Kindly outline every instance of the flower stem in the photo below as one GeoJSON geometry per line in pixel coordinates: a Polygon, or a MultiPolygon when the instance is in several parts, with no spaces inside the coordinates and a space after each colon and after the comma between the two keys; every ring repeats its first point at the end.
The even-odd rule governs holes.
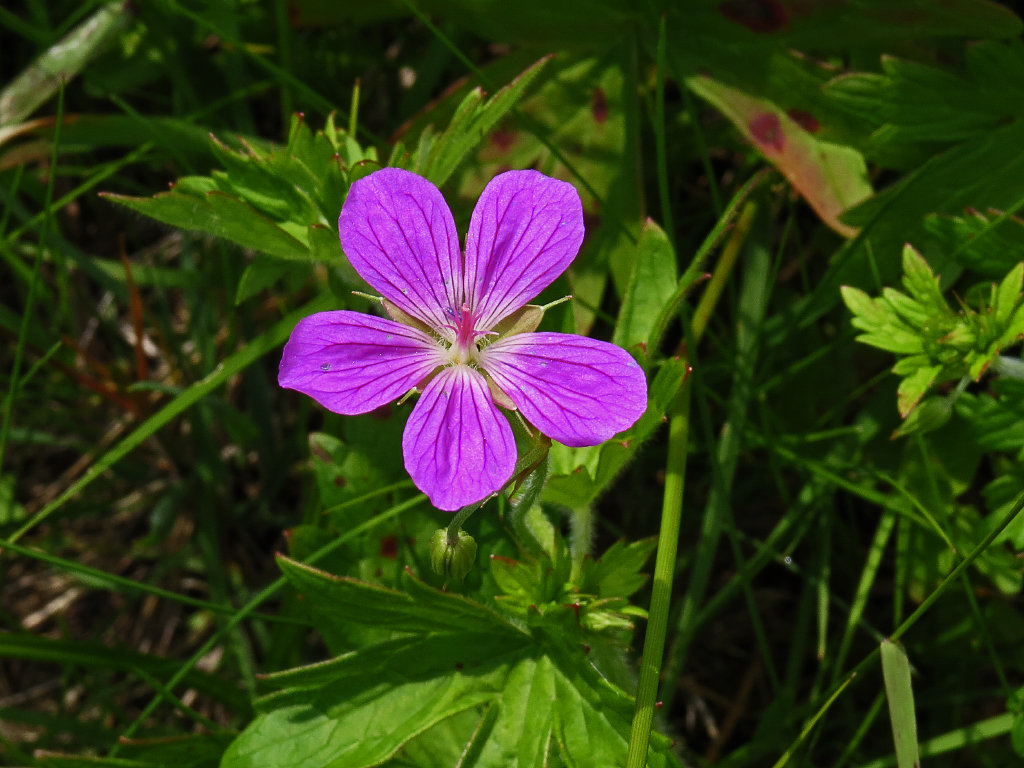
{"type": "Polygon", "coordinates": [[[459,533],[464,522],[483,504],[483,500],[462,508],[454,516],[447,530],[447,538],[450,546],[455,546],[459,540],[459,533]]]}
{"type": "Polygon", "coordinates": [[[666,634],[678,543],[687,456],[691,386],[688,378],[683,384],[669,423],[669,441],[662,515],[652,589],[652,596],[641,664],[640,677],[628,751],[626,768],[643,768],[646,762],[666,634]]]}
{"type": "MultiPolygon", "coordinates": [[[[652,593],[627,759],[626,768],[645,768],[666,638],[673,579],[675,572],[685,478],[690,417],[691,381],[689,377],[684,382],[672,409],[669,423],[668,452],[662,514],[652,588],[652,593]]],[[[687,340],[692,349],[696,348],[736,261],[756,216],[757,204],[753,201],[747,201],[715,267],[714,273],[695,310],[687,340]]]]}

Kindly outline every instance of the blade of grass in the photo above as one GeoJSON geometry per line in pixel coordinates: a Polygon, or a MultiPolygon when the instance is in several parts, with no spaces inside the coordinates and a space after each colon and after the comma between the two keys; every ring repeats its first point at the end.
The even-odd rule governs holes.
{"type": "MultiPolygon", "coordinates": [[[[0,551],[8,550],[12,552],[53,566],[73,575],[90,586],[108,591],[147,594],[214,613],[225,614],[233,614],[236,609],[233,605],[212,602],[181,594],[156,586],[130,579],[51,554],[47,552],[6,539],[0,538],[0,551]]],[[[305,623],[292,618],[260,613],[255,618],[272,622],[298,624],[305,623]]]]}
{"type": "Polygon", "coordinates": [[[668,177],[668,165],[665,134],[665,113],[664,82],[666,47],[666,20],[664,12],[659,19],[657,49],[655,93],[655,117],[653,125],[655,142],[657,178],[663,229],[674,250],[676,243],[674,224],[670,200],[668,177]]]}
{"type": "MultiPolygon", "coordinates": [[[[1014,713],[1005,713],[963,727],[932,738],[920,743],[920,755],[924,758],[930,758],[969,746],[976,745],[984,741],[1005,735],[1011,731],[1014,723],[1014,713]]],[[[861,765],[858,768],[890,768],[898,763],[895,756],[890,755],[861,765]]]]}
{"type": "MultiPolygon", "coordinates": [[[[33,316],[36,293],[40,278],[42,255],[51,221],[53,192],[60,139],[59,127],[55,133],[51,162],[51,170],[47,182],[40,235],[40,248],[36,255],[27,297],[21,320],[8,391],[4,406],[4,414],[3,423],[0,427],[0,474],[2,474],[7,442],[12,419],[13,406],[18,392],[19,380],[29,326],[33,316]]],[[[57,118],[58,126],[62,122],[64,106],[64,90],[62,82],[58,90],[57,118]]]]}
{"type": "MultiPolygon", "coordinates": [[[[58,97],[68,81],[73,78],[100,52],[113,41],[115,37],[134,17],[124,11],[124,2],[111,2],[103,5],[86,21],[47,49],[30,65],[7,83],[0,92],[0,125],[8,125],[22,121],[57,92],[58,97]]],[[[86,11],[90,5],[83,4],[86,11]]]]}
{"type": "Polygon", "coordinates": [[[96,461],[81,478],[43,508],[10,536],[8,540],[15,542],[58,510],[70,499],[173,419],[198,402],[233,376],[285,341],[298,321],[306,315],[329,308],[334,300],[326,294],[309,302],[300,309],[292,312],[269,329],[221,362],[213,372],[187,389],[146,420],[130,434],[96,461]]]}
{"type": "MultiPolygon", "coordinates": [[[[996,539],[1024,510],[1024,492],[1017,497],[1010,509],[967,556],[962,558],[906,620],[901,623],[889,636],[891,640],[897,640],[909,631],[946,591],[996,539]]],[[[843,681],[834,687],[826,702],[826,708],[847,687],[852,680],[863,673],[879,656],[881,647],[877,647],[850,671],[843,681]]],[[[783,756],[787,758],[805,738],[822,713],[820,712],[805,725],[800,734],[783,756]]],[[[1007,730],[1012,722],[1012,712],[993,719],[1001,728],[1005,718],[1007,730]]],[[[890,765],[894,763],[883,762],[874,765],[870,768],[879,768],[883,765],[890,765]]],[[[785,764],[780,759],[775,768],[785,764]]]]}
{"type": "Polygon", "coordinates": [[[916,721],[909,660],[901,647],[890,640],[883,640],[880,646],[881,662],[884,683],[889,710],[898,768],[919,768],[920,756],[918,750],[916,721]]]}
{"type": "Polygon", "coordinates": [[[730,231],[746,200],[768,175],[768,171],[764,170],[753,175],[736,193],[710,233],[704,239],[687,268],[677,283],[676,291],[665,304],[654,326],[648,347],[651,354],[655,354],[669,325],[682,308],[683,300],[689,291],[701,277],[705,262],[722,238],[730,231]]]}
{"type": "Polygon", "coordinates": [[[897,519],[894,512],[886,510],[880,518],[862,570],[836,655],[832,662],[833,672],[833,684],[837,681],[851,646],[859,621],[863,615],[883,557],[897,519]]]}
{"type": "MultiPolygon", "coordinates": [[[[671,600],[672,585],[675,575],[690,426],[691,379],[686,377],[669,420],[669,449],[666,461],[666,477],[649,616],[641,661],[641,669],[627,756],[627,768],[642,768],[646,763],[654,708],[659,686],[671,600]]],[[[749,231],[756,208],[752,206],[740,216],[745,225],[734,228],[715,271],[729,272],[749,231]]],[[[705,291],[694,315],[709,318],[721,293],[705,291]]],[[[688,342],[691,350],[695,350],[706,325],[706,321],[698,325],[689,325],[688,342]]]]}
{"type": "Polygon", "coordinates": [[[794,741],[774,764],[772,768],[783,768],[790,760],[800,746],[838,698],[856,678],[858,672],[854,671],[834,691],[812,717],[806,721],[800,733],[794,741]]]}
{"type": "MultiPolygon", "coordinates": [[[[174,660],[141,653],[124,648],[112,648],[93,642],[85,642],[81,640],[64,640],[5,632],[0,634],[0,658],[27,660],[76,668],[124,672],[129,673],[142,671],[151,676],[168,675],[177,664],[174,660]]],[[[189,686],[224,703],[232,708],[245,711],[248,701],[235,686],[226,686],[223,676],[211,674],[200,670],[190,670],[187,680],[189,686]]]]}
{"type": "MultiPolygon", "coordinates": [[[[724,506],[728,504],[727,488],[730,482],[730,477],[739,448],[735,426],[742,432],[742,423],[723,429],[714,462],[723,469],[713,480],[712,490],[699,526],[701,546],[697,548],[689,575],[687,589],[683,596],[671,655],[666,670],[668,679],[676,680],[684,667],[688,648],[695,632],[693,621],[705,594],[724,519],[724,506]]],[[[691,325],[693,340],[687,339],[689,349],[695,349],[706,328],[710,317],[722,293],[726,281],[736,262],[756,215],[757,205],[750,200],[745,206],[715,268],[714,274],[695,311],[691,325]]],[[[736,389],[741,374],[738,370],[732,386],[737,399],[731,403],[730,417],[744,419],[747,388],[736,389]]],[[[665,695],[671,700],[672,694],[666,690],[665,695]]],[[[710,427],[706,422],[705,430],[710,432],[710,427]]]]}
{"type": "Polygon", "coordinates": [[[880,692],[876,697],[865,714],[852,737],[845,746],[843,751],[832,768],[842,768],[852,757],[864,739],[885,705],[885,694],[880,692]]]}

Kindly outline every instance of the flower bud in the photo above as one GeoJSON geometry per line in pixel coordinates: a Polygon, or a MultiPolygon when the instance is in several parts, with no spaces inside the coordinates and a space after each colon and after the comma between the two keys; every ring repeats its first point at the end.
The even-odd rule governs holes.
{"type": "Polygon", "coordinates": [[[432,569],[436,574],[461,580],[469,573],[475,562],[477,549],[477,545],[474,539],[464,531],[459,531],[457,540],[453,543],[449,540],[447,529],[442,528],[435,531],[430,540],[430,555],[432,569]]]}

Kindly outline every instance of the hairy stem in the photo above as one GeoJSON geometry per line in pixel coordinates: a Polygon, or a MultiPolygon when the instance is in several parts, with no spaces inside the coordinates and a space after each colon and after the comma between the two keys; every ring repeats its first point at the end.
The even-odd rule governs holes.
{"type": "Polygon", "coordinates": [[[669,423],[669,442],[662,515],[652,587],[652,596],[641,664],[640,676],[626,764],[627,768],[643,768],[646,761],[665,642],[678,542],[686,468],[691,386],[688,378],[683,385],[669,423]]]}

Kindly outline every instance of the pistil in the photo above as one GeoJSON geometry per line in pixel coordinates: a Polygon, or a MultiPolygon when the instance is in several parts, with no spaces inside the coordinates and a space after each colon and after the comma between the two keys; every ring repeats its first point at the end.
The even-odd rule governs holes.
{"type": "Polygon", "coordinates": [[[456,318],[456,324],[454,328],[456,335],[455,342],[452,348],[452,358],[456,363],[465,364],[474,358],[478,351],[475,341],[479,334],[474,327],[474,318],[467,304],[463,303],[460,314],[456,318]]]}

